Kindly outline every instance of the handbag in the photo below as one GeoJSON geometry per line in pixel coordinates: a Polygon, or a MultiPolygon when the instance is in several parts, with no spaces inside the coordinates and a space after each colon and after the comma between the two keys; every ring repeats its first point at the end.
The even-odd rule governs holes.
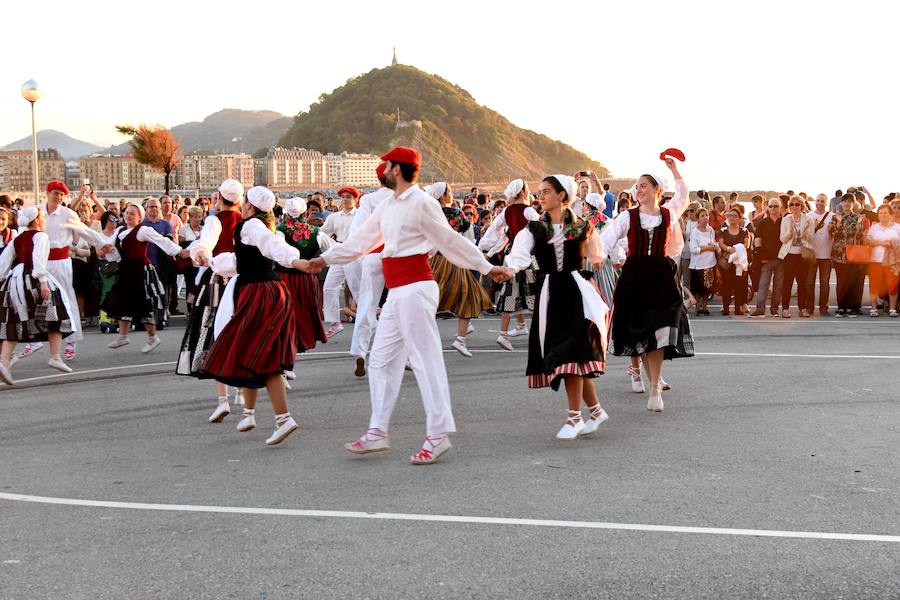
{"type": "Polygon", "coordinates": [[[869,264],[871,261],[872,248],[867,245],[852,245],[848,244],[845,248],[847,263],[854,264],[869,264]]]}
{"type": "Polygon", "coordinates": [[[811,264],[817,264],[817,258],[814,250],[805,246],[801,246],[801,255],[804,261],[811,264]]]}

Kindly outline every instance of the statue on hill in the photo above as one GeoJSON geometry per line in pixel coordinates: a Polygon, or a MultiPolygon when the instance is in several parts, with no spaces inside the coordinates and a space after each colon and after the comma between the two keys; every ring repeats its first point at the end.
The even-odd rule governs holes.
{"type": "Polygon", "coordinates": [[[397,59],[396,52],[396,48],[394,45],[393,50],[393,56],[391,66],[395,66],[398,64],[397,59]]]}

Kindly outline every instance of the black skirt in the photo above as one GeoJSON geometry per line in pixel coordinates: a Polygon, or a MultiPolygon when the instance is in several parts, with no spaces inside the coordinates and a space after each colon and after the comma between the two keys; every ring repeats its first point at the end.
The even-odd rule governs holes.
{"type": "Polygon", "coordinates": [[[0,340],[15,342],[40,342],[47,341],[50,333],[60,333],[64,339],[73,333],[73,325],[65,303],[62,290],[58,288],[51,290],[49,301],[43,301],[40,295],[40,283],[28,273],[22,273],[22,287],[27,315],[24,320],[18,312],[13,297],[17,293],[14,289],[14,278],[19,277],[15,275],[9,277],[0,284],[0,340]]]}
{"type": "Polygon", "coordinates": [[[584,316],[581,292],[571,272],[561,272],[547,275],[547,315],[541,315],[539,301],[535,307],[529,339],[528,362],[526,372],[530,389],[549,386],[554,390],[559,389],[561,379],[566,375],[593,377],[603,373],[605,366],[605,358],[602,336],[596,325],[584,316]],[[544,345],[541,349],[540,322],[546,318],[544,345]]]}
{"type": "Polygon", "coordinates": [[[155,270],[152,264],[144,264],[142,259],[129,259],[123,258],[118,268],[118,279],[102,303],[101,308],[112,318],[118,320],[126,320],[137,323],[156,324],[156,311],[164,308],[163,300],[164,290],[155,270]]]}
{"type": "Polygon", "coordinates": [[[614,356],[638,356],[660,349],[664,349],[664,359],[670,359],[694,356],[694,347],[687,314],[679,287],[675,280],[676,263],[668,257],[648,256],[627,257],[615,289],[611,336],[614,356]]]}
{"type": "Polygon", "coordinates": [[[225,286],[224,278],[215,274],[208,268],[203,274],[196,288],[196,297],[192,308],[190,312],[176,367],[176,374],[190,376],[199,377],[200,371],[214,340],[214,329],[216,314],[225,286]]]}

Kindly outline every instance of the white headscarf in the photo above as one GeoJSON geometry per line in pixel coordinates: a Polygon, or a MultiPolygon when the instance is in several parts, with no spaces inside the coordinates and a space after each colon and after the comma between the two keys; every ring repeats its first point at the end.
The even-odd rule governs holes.
{"type": "Polygon", "coordinates": [[[523,179],[519,178],[520,179],[515,179],[510,182],[504,192],[504,196],[505,196],[507,200],[511,200],[520,194],[523,190],[525,186],[525,183],[523,179]]]}
{"type": "MultiPolygon", "coordinates": [[[[145,219],[145,210],[141,203],[135,202],[129,202],[129,206],[133,206],[138,209],[139,214],[139,218],[138,225],[145,219]]],[[[124,212],[123,214],[123,223],[124,221],[124,212]]],[[[127,211],[128,206],[125,207],[127,211]]]]}
{"type": "Polygon", "coordinates": [[[233,204],[237,204],[241,202],[244,192],[244,188],[240,181],[232,179],[227,179],[222,182],[218,188],[218,191],[224,199],[233,204]]]}
{"type": "Polygon", "coordinates": [[[600,193],[592,192],[587,195],[584,201],[595,209],[599,211],[603,211],[605,209],[606,205],[604,197],[600,193]]]}
{"type": "Polygon", "coordinates": [[[575,180],[570,176],[562,174],[554,174],[553,177],[557,179],[557,180],[564,189],[567,195],[567,202],[571,203],[575,201],[577,197],[576,194],[577,188],[575,180]]]}
{"type": "MultiPolygon", "coordinates": [[[[651,170],[643,172],[652,177],[656,182],[659,188],[660,194],[665,193],[668,189],[668,182],[664,173],[657,170],[651,170]]],[[[635,181],[630,190],[632,197],[636,199],[637,181],[635,181]]]]}
{"type": "Polygon", "coordinates": [[[273,208],[276,202],[276,199],[273,193],[265,187],[261,186],[256,186],[247,191],[246,195],[247,201],[261,211],[266,212],[270,212],[273,208]]]}
{"type": "Polygon", "coordinates": [[[306,213],[307,209],[307,204],[304,198],[296,197],[292,197],[286,201],[284,209],[285,213],[286,213],[293,218],[297,218],[306,213]]]}
{"type": "Polygon", "coordinates": [[[430,186],[426,187],[426,191],[436,200],[440,201],[446,193],[447,188],[447,184],[444,182],[438,182],[430,186]]]}
{"type": "Polygon", "coordinates": [[[37,218],[41,211],[40,206],[33,206],[26,208],[18,210],[17,220],[18,228],[25,229],[37,218]]]}

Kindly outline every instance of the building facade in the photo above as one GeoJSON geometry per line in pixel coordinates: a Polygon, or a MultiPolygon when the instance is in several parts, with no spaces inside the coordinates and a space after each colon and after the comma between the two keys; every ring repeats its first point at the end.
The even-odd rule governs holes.
{"type": "Polygon", "coordinates": [[[177,187],[187,190],[207,190],[216,189],[226,179],[234,179],[240,181],[246,190],[252,187],[256,179],[253,158],[248,154],[193,154],[185,156],[176,171],[175,181],[177,187]]]}
{"type": "Polygon", "coordinates": [[[265,159],[257,159],[256,164],[257,182],[272,188],[326,186],[352,185],[365,187],[378,185],[375,169],[381,160],[375,155],[350,153],[344,152],[340,154],[324,154],[318,151],[301,148],[271,148],[265,159]]]}
{"type": "MultiPolygon", "coordinates": [[[[18,192],[26,192],[33,191],[33,167],[32,152],[27,150],[0,151],[0,190],[18,192]]],[[[38,150],[39,184],[41,189],[45,188],[48,182],[55,179],[65,180],[66,170],[65,161],[55,148],[38,150]]]]}
{"type": "Polygon", "coordinates": [[[157,192],[164,189],[164,174],[138,162],[130,155],[121,156],[113,155],[84,157],[79,160],[80,179],[89,179],[94,190],[98,192],[105,191],[138,191],[157,192]]]}

